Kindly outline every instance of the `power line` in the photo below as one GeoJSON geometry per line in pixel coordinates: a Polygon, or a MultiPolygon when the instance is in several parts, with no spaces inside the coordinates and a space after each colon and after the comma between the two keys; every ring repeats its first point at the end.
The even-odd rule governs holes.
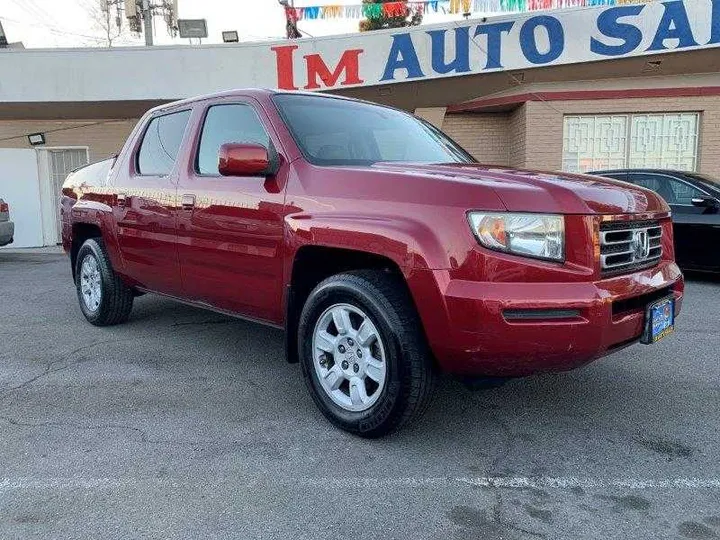
{"type": "Polygon", "coordinates": [[[2,16],[0,18],[7,21],[37,28],[42,28],[53,34],[60,36],[68,36],[79,37],[92,40],[99,43],[107,40],[98,36],[79,33],[56,26],[51,16],[42,10],[34,4],[26,4],[20,2],[26,2],[29,0],[11,0],[27,13],[33,20],[37,20],[37,22],[22,21],[2,16]]]}
{"type": "MultiPolygon", "coordinates": [[[[15,5],[16,5],[32,18],[32,19],[37,21],[44,26],[54,26],[48,22],[47,14],[39,11],[36,5],[30,3],[30,0],[12,0],[15,5]]],[[[50,22],[55,23],[51,20],[50,22]]]]}
{"type": "Polygon", "coordinates": [[[37,0],[24,0],[27,4],[34,12],[38,14],[43,23],[49,25],[54,25],[54,18],[46,11],[35,3],[37,0]]]}
{"type": "MultiPolygon", "coordinates": [[[[74,126],[70,126],[48,130],[47,130],[42,133],[48,134],[96,126],[135,120],[130,118],[123,119],[116,119],[93,122],[74,126]]],[[[27,138],[32,133],[25,133],[21,134],[0,138],[0,142],[4,142],[10,140],[27,138]]]]}
{"type": "Polygon", "coordinates": [[[38,28],[42,28],[53,34],[80,37],[97,41],[105,41],[105,39],[100,37],[77,33],[71,31],[53,27],[47,25],[18,20],[4,16],[0,16],[0,20],[22,25],[38,28]]]}

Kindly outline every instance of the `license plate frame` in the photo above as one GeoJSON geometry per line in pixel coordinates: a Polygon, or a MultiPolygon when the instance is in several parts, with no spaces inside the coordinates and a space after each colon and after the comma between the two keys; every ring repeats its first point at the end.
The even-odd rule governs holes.
{"type": "Polygon", "coordinates": [[[667,296],[648,305],[645,312],[645,326],[643,334],[641,338],[641,343],[646,344],[652,344],[656,343],[674,332],[675,318],[675,300],[674,296],[667,296]]]}

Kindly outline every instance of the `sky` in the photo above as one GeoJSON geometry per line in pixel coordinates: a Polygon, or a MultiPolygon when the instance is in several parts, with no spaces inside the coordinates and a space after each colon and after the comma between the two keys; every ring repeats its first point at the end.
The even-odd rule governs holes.
{"type": "MultiPolygon", "coordinates": [[[[26,47],[82,47],[103,45],[103,31],[89,15],[99,0],[0,0],[0,16],[9,42],[22,41],[26,47]]],[[[284,38],[285,24],[283,9],[276,0],[179,0],[179,18],[207,18],[209,37],[202,43],[222,43],[222,30],[238,30],[242,41],[250,41],[284,38]]],[[[351,19],[329,19],[325,20],[299,21],[299,29],[307,35],[316,36],[356,32],[360,21],[351,19]]],[[[155,18],[155,44],[189,43],[184,39],[170,37],[161,18],[155,18]]],[[[329,4],[359,4],[362,0],[295,0],[296,7],[329,4]]],[[[144,45],[144,39],[127,32],[119,41],[118,45],[144,45]]],[[[460,15],[428,14],[423,22],[432,23],[455,19],[462,19],[460,15]]]]}

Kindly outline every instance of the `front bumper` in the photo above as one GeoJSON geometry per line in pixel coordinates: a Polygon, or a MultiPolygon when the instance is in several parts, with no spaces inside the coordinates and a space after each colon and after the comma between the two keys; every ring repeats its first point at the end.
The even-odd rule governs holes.
{"type": "Polygon", "coordinates": [[[0,246],[3,246],[9,244],[13,241],[14,237],[14,223],[11,221],[4,221],[0,223],[0,246]]]}
{"type": "Polygon", "coordinates": [[[448,279],[447,272],[427,270],[415,276],[416,284],[426,291],[434,287],[427,280],[432,280],[439,295],[433,314],[423,310],[420,305],[427,305],[428,297],[417,303],[431,347],[441,367],[446,371],[467,375],[504,376],[522,376],[540,372],[568,370],[580,366],[635,342],[640,338],[644,328],[646,305],[659,298],[670,295],[676,299],[676,315],[681,309],[684,286],[682,274],[674,262],[666,261],[651,269],[592,282],[553,283],[481,282],[448,279]]]}

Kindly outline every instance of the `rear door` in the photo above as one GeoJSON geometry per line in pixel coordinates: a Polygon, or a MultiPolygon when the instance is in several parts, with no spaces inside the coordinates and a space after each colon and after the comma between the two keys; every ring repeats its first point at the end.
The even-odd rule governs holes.
{"type": "Polygon", "coordinates": [[[149,290],[180,297],[182,292],[177,246],[177,192],[178,156],[189,124],[191,109],[175,111],[161,113],[149,120],[130,157],[130,161],[116,182],[116,197],[114,212],[117,225],[118,242],[126,273],[138,285],[149,290]]]}
{"type": "Polygon", "coordinates": [[[676,259],[681,266],[688,268],[702,268],[710,265],[714,255],[708,247],[712,245],[712,227],[705,213],[707,209],[692,205],[692,199],[708,195],[686,181],[673,175],[662,173],[630,173],[629,181],[657,192],[662,196],[671,208],[673,221],[675,251],[676,259]]]}
{"type": "Polygon", "coordinates": [[[226,143],[257,143],[282,151],[279,140],[260,105],[254,100],[235,97],[206,102],[200,116],[200,127],[184,161],[189,165],[180,176],[178,195],[182,203],[178,223],[179,255],[185,296],[199,302],[249,317],[280,324],[282,320],[283,268],[282,253],[285,209],[284,202],[289,166],[285,159],[280,159],[280,169],[274,177],[223,177],[218,174],[218,158],[220,146],[226,143]]]}

